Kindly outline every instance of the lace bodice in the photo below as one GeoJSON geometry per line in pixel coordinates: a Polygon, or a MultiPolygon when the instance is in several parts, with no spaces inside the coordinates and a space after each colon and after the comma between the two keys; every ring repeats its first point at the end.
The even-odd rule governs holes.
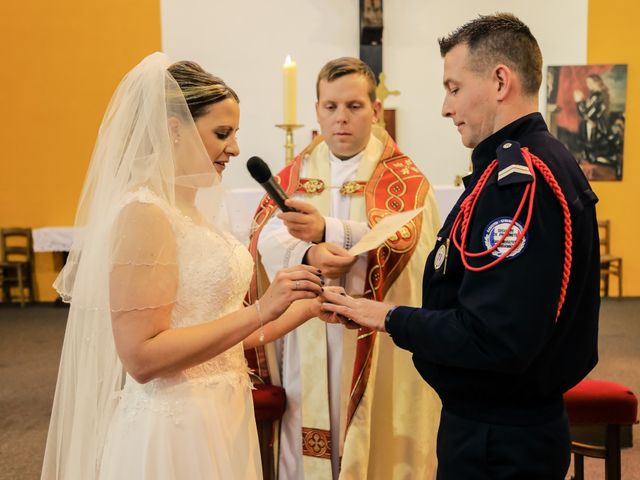
{"type": "MultiPolygon", "coordinates": [[[[175,233],[178,269],[178,287],[171,320],[172,328],[181,328],[214,320],[241,308],[253,272],[253,260],[247,249],[229,233],[218,231],[213,227],[195,224],[192,220],[175,208],[168,206],[147,189],[140,189],[132,200],[147,203],[155,203],[165,211],[175,233]]],[[[250,386],[247,364],[244,355],[242,344],[237,344],[221,354],[208,361],[185,370],[175,376],[156,379],[144,385],[135,384],[149,393],[160,388],[166,388],[186,381],[213,384],[221,382],[250,386]]],[[[127,384],[133,383],[128,377],[127,384]]]]}

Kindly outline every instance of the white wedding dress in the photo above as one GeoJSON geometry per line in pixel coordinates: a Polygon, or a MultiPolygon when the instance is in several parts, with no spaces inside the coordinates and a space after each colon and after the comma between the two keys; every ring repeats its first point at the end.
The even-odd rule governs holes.
{"type": "MultiPolygon", "coordinates": [[[[259,451],[249,376],[242,345],[238,344],[209,361],[171,376],[156,379],[141,385],[128,375],[107,435],[100,470],[100,479],[129,480],[262,479],[259,451]]],[[[163,203],[148,190],[142,188],[128,200],[156,203],[165,210],[176,236],[179,284],[171,320],[172,328],[179,328],[214,320],[240,308],[252,275],[253,261],[245,247],[229,234],[196,224],[177,210],[163,203]]]]}

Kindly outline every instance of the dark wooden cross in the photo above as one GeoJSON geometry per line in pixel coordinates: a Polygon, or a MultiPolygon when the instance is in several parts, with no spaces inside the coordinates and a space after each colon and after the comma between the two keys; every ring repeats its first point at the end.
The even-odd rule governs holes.
{"type": "Polygon", "coordinates": [[[379,124],[388,131],[392,138],[396,139],[395,124],[395,109],[384,109],[384,102],[386,97],[390,95],[398,95],[401,93],[396,90],[389,90],[386,85],[382,65],[383,14],[383,0],[359,0],[360,40],[360,59],[369,65],[374,73],[375,77],[379,79],[376,91],[377,96],[383,106],[383,114],[380,119],[379,124]]]}

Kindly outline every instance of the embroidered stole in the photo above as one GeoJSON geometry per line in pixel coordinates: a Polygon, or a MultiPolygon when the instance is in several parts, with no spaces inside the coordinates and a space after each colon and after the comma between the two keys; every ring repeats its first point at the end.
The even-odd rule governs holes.
{"type": "MultiPolygon", "coordinates": [[[[303,458],[305,477],[310,478],[331,478],[331,464],[330,460],[332,456],[340,455],[340,445],[331,445],[331,427],[329,403],[329,375],[327,355],[327,325],[323,322],[314,319],[300,326],[298,338],[301,364],[303,458]],[[329,448],[324,448],[323,438],[327,440],[329,448]]],[[[306,160],[306,175],[312,179],[331,179],[331,165],[328,146],[322,142],[306,160]]],[[[356,179],[364,183],[370,178],[382,154],[383,146],[379,140],[372,137],[357,168],[356,179]]],[[[332,199],[331,189],[325,189],[321,192],[308,196],[306,200],[313,205],[325,216],[331,215],[332,199]]],[[[364,194],[350,196],[349,219],[361,222],[367,222],[364,194]]],[[[345,338],[343,342],[343,349],[349,350],[354,345],[345,338]]],[[[335,412],[334,415],[341,415],[341,430],[344,430],[344,412],[335,412]]],[[[349,392],[348,380],[339,391],[349,392]]],[[[340,405],[346,405],[347,401],[341,401],[340,405]]],[[[349,373],[352,368],[346,368],[349,373]]]]}

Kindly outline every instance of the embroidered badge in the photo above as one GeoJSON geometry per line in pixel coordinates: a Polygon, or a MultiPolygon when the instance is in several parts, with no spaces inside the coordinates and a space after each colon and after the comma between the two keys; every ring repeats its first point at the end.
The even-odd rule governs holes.
{"type": "Polygon", "coordinates": [[[366,186],[366,182],[361,181],[357,181],[349,181],[344,183],[340,188],[340,193],[343,195],[352,195],[362,193],[364,193],[366,186]]]}
{"type": "Polygon", "coordinates": [[[436,253],[434,260],[434,268],[435,270],[439,270],[442,266],[446,257],[446,246],[443,242],[443,244],[441,244],[436,253]]]}
{"type": "Polygon", "coordinates": [[[325,185],[323,181],[319,179],[309,178],[300,178],[298,186],[296,192],[310,194],[318,194],[323,192],[325,188],[325,185]]]}
{"type": "MultiPolygon", "coordinates": [[[[485,229],[483,237],[483,242],[487,251],[498,244],[507,231],[512,221],[511,217],[499,217],[491,222],[485,229]]],[[[513,225],[508,234],[495,250],[491,252],[491,255],[497,258],[505,254],[515,243],[523,230],[523,225],[516,221],[513,225]]],[[[516,257],[521,254],[525,247],[528,240],[528,234],[525,234],[516,248],[512,250],[506,258],[511,259],[516,257]]]]}

